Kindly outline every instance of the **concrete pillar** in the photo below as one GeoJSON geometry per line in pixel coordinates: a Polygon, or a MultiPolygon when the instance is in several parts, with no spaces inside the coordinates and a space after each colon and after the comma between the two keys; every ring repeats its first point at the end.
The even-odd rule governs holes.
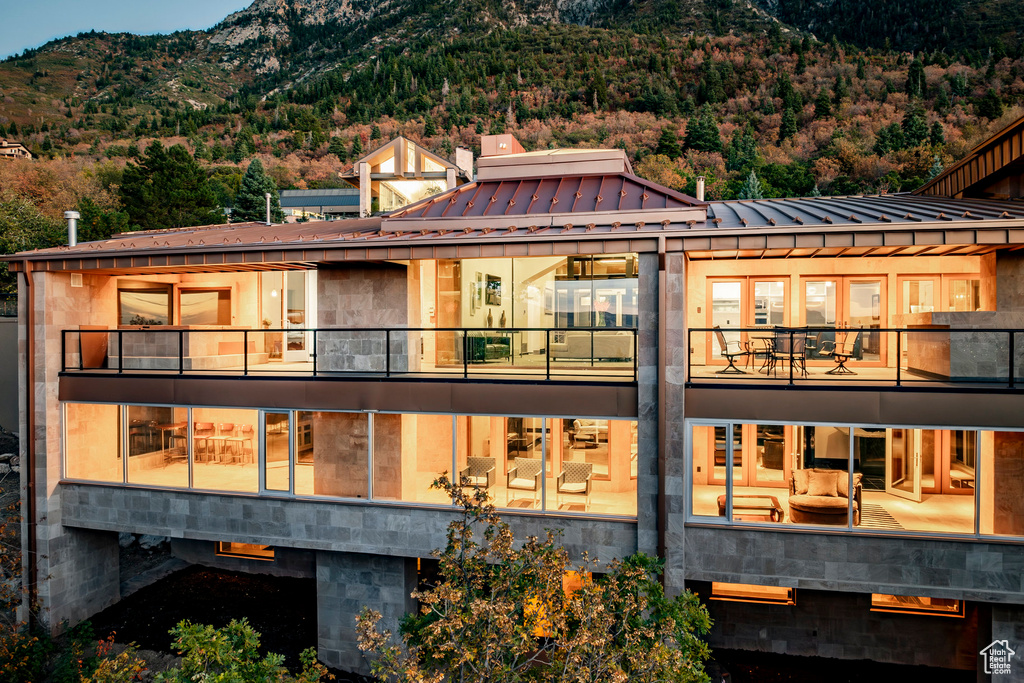
{"type": "Polygon", "coordinates": [[[456,187],[456,168],[448,168],[446,171],[446,190],[450,190],[456,187]]]}
{"type": "Polygon", "coordinates": [[[369,164],[362,161],[359,165],[359,194],[360,200],[359,204],[360,212],[360,217],[364,217],[369,216],[372,204],[370,169],[369,164]]]}
{"type": "Polygon", "coordinates": [[[384,616],[378,627],[397,634],[400,619],[416,607],[410,593],[416,588],[416,559],[362,554],[319,551],[317,555],[318,651],[321,660],[329,666],[363,674],[370,673],[367,662],[357,646],[355,617],[366,607],[370,607],[384,616]]]}

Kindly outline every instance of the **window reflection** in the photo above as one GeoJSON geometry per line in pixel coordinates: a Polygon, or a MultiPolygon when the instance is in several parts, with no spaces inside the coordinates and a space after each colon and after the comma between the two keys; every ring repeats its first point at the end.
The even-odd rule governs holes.
{"type": "Polygon", "coordinates": [[[184,488],[188,486],[188,409],[154,406],[127,406],[128,430],[128,482],[132,483],[184,488]]]}

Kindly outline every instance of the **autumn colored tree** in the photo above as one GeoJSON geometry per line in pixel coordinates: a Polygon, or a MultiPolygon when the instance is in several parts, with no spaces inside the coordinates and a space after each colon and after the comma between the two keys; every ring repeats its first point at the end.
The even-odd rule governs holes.
{"type": "Polygon", "coordinates": [[[393,643],[390,632],[377,630],[382,615],[366,608],[357,619],[359,649],[371,656],[371,669],[376,677],[396,683],[462,681],[485,683],[554,682],[576,683],[677,682],[704,681],[703,663],[710,653],[700,636],[710,628],[709,616],[696,597],[688,591],[673,599],[667,598],[657,577],[661,570],[660,561],[640,554],[603,565],[585,555],[579,566],[572,566],[556,534],[550,530],[544,538],[529,537],[520,545],[482,491],[465,489],[443,475],[433,486],[444,490],[456,503],[461,514],[448,527],[447,546],[439,552],[439,583],[413,594],[422,605],[419,614],[407,616],[402,625],[401,645],[393,643]]]}

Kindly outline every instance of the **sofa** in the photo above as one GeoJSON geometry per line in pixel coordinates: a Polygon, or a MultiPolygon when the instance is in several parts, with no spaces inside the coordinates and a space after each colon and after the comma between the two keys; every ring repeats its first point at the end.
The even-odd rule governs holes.
{"type": "MultiPolygon", "coordinates": [[[[794,470],[789,480],[789,506],[790,518],[793,523],[836,525],[846,526],[849,495],[849,479],[847,471],[815,469],[794,470]]],[[[853,482],[853,525],[859,526],[862,504],[862,475],[855,472],[853,482]]]]}
{"type": "Polygon", "coordinates": [[[471,331],[466,333],[466,349],[468,362],[474,363],[485,362],[492,360],[510,360],[511,338],[511,333],[490,333],[479,331],[471,331]]]}
{"type": "Polygon", "coordinates": [[[595,332],[579,331],[566,331],[564,335],[564,342],[551,342],[548,349],[551,360],[568,359],[629,359],[633,357],[634,337],[630,332],[622,331],[595,332]]]}

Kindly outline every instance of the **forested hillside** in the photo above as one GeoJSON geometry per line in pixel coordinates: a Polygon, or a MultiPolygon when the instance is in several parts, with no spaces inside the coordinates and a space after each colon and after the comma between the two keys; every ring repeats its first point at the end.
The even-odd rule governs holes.
{"type": "MultiPolygon", "coordinates": [[[[91,33],[61,40],[0,64],[0,135],[24,142],[38,158],[30,163],[0,163],[0,234],[12,234],[12,220],[52,227],[65,209],[86,205],[96,237],[110,230],[148,226],[145,210],[126,211],[125,168],[138,180],[153,142],[184,148],[166,156],[204,178],[197,192],[231,207],[248,163],[257,156],[280,189],[339,185],[338,172],[367,151],[401,133],[448,157],[459,144],[477,149],[481,133],[513,132],[527,148],[618,146],[627,151],[640,175],[691,192],[697,175],[707,176],[709,198],[886,192],[911,189],[963,155],[985,135],[1022,113],[1024,62],[1019,41],[951,50],[900,51],[893,48],[863,48],[838,37],[823,41],[772,19],[771,12],[784,14],[783,0],[761,10],[729,0],[601,0],[512,2],[415,0],[374,5],[323,0],[260,0],[210,31],[147,37],[91,33]]],[[[897,7],[911,0],[864,5],[897,7]]]]}

